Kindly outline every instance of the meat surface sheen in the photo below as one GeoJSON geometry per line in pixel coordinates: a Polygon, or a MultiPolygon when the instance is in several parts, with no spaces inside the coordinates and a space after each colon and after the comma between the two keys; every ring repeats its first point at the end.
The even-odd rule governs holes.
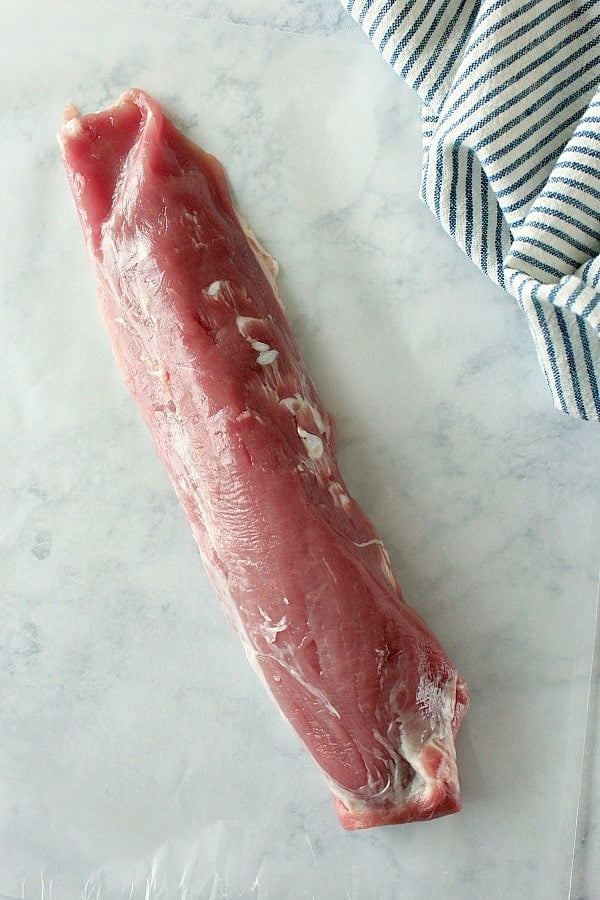
{"type": "Polygon", "coordinates": [[[185,139],[148,94],[131,89],[109,110],[81,117],[69,106],[59,137],[65,167],[97,276],[101,309],[118,364],[152,434],[186,512],[215,592],[263,683],[327,777],[343,827],[353,829],[433,818],[460,809],[454,738],[467,707],[466,687],[439,643],[415,611],[405,603],[385,549],[367,517],[347,491],[336,460],[333,420],[323,407],[291,333],[275,284],[276,266],[235,211],[220,162],[185,139]]]}

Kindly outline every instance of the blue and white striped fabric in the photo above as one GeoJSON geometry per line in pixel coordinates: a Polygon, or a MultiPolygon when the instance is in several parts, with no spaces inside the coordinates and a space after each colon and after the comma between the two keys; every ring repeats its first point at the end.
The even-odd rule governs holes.
{"type": "Polygon", "coordinates": [[[515,296],[527,316],[541,363],[557,408],[585,419],[600,420],[600,0],[341,0],[392,67],[416,90],[423,102],[423,168],[421,196],[449,234],[484,272],[515,296]]]}

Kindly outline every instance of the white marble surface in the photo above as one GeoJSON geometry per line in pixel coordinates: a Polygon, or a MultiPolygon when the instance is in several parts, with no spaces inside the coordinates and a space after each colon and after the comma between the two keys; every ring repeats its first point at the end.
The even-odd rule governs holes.
{"type": "Polygon", "coordinates": [[[111,0],[103,4],[97,0],[73,0],[73,4],[81,9],[95,9],[99,8],[170,14],[280,30],[302,34],[323,35],[333,36],[356,42],[367,43],[367,39],[337,0],[126,0],[122,2],[111,0]]]}
{"type": "Polygon", "coordinates": [[[0,895],[12,898],[308,898],[385,900],[539,898],[597,898],[600,866],[593,850],[598,838],[595,716],[586,725],[598,581],[598,436],[595,428],[554,412],[520,311],[455,249],[416,198],[420,164],[418,104],[363,40],[353,37],[332,1],[223,0],[210,6],[220,20],[277,25],[280,31],[207,21],[208,3],[128,0],[133,12],[98,12],[93,2],[71,4],[8,2],[3,8],[0,147],[6,175],[0,186],[0,346],[2,357],[0,547],[3,599],[0,609],[0,895]],[[53,140],[65,101],[97,109],[134,82],[154,92],[190,136],[221,157],[228,169],[239,207],[281,264],[281,286],[293,325],[323,395],[339,422],[342,464],[348,483],[382,532],[408,597],[437,632],[471,686],[472,706],[458,741],[465,811],[434,823],[343,834],[321,778],[257,683],[211,594],[185,520],[133,404],[119,380],[96,310],[92,275],[53,140]],[[198,18],[139,13],[141,9],[197,14],[198,18]],[[571,872],[578,806],[579,820],[575,871],[571,872]]]}

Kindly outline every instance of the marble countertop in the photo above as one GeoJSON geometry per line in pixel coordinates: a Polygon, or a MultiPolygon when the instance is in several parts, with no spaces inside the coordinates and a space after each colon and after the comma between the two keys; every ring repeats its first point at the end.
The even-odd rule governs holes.
{"type": "Polygon", "coordinates": [[[57,3],[9,0],[0,46],[3,59],[0,144],[7,174],[0,189],[0,346],[2,353],[0,556],[4,601],[0,606],[0,898],[42,898],[310,898],[340,900],[523,898],[593,900],[600,890],[598,667],[594,659],[600,534],[597,430],[554,411],[519,307],[463,258],[418,200],[420,133],[418,104],[335,0],[143,0],[57,3]],[[186,132],[225,162],[239,208],[281,265],[280,288],[296,335],[326,403],[339,420],[341,465],[349,485],[385,540],[406,595],[438,635],[470,685],[472,705],[457,743],[465,810],[437,822],[347,834],[339,828],[321,776],[263,693],[213,599],[183,514],[112,360],[96,308],[92,275],[56,150],[55,133],[67,100],[88,111],[112,101],[132,83],[152,91],[186,132]]]}

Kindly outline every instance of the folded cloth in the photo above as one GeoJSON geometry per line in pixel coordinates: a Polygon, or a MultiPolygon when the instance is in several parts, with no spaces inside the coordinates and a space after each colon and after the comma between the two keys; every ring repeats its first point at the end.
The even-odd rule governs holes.
{"type": "Polygon", "coordinates": [[[600,2],[593,0],[341,0],[392,67],[416,90],[423,102],[422,122],[424,151],[421,197],[465,253],[493,280],[508,290],[518,301],[527,317],[537,351],[557,408],[582,418],[600,420],[600,2]]]}

